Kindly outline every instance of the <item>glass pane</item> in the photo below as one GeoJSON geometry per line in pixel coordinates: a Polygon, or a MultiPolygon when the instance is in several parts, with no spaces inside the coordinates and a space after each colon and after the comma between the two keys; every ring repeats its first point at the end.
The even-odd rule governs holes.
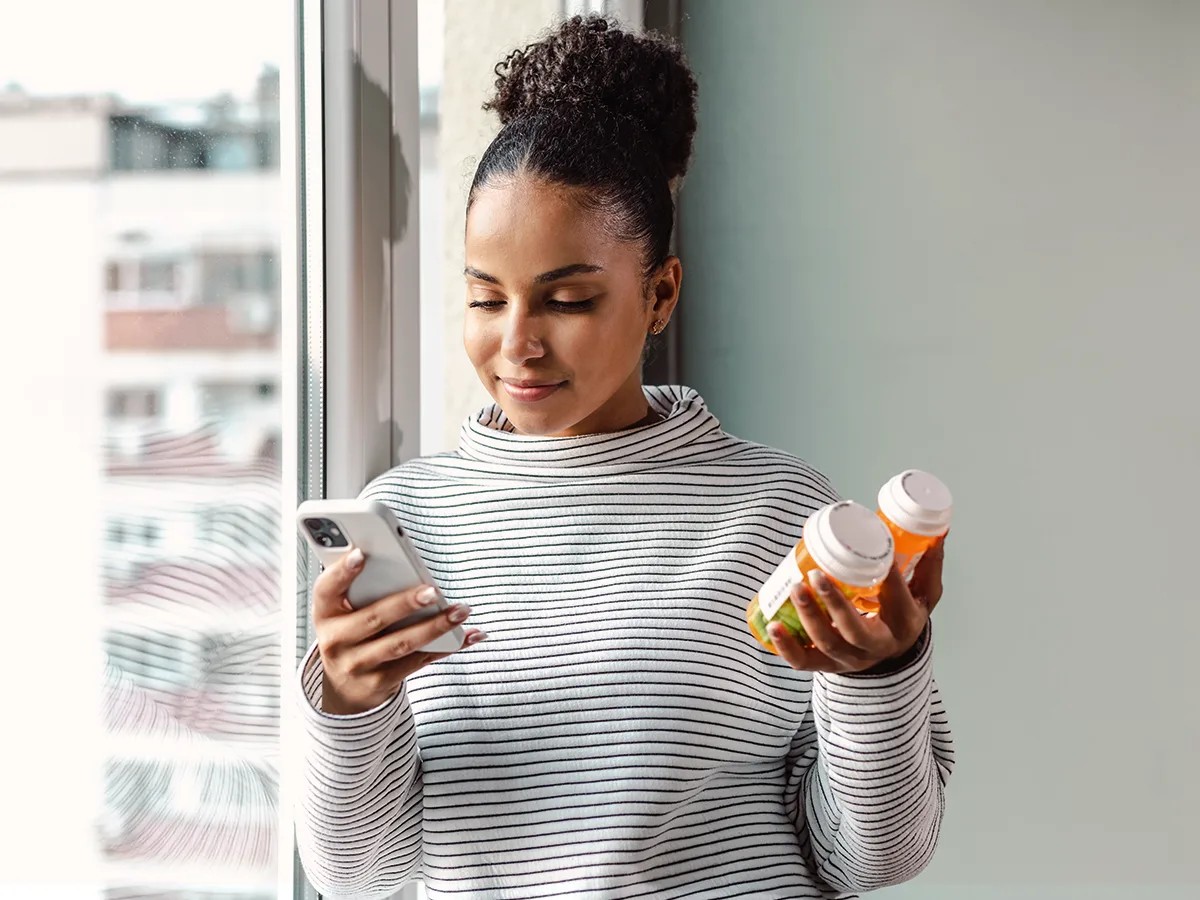
{"type": "Polygon", "coordinates": [[[21,825],[0,855],[0,895],[102,900],[275,900],[277,888],[280,627],[279,442],[285,422],[280,402],[280,248],[285,241],[279,163],[279,73],[294,7],[276,0],[214,0],[183,20],[175,4],[118,0],[70,6],[72,38],[57,48],[32,36],[63,34],[62,6],[0,1],[0,261],[15,319],[3,346],[5,434],[27,434],[43,448],[17,449],[37,484],[14,486],[29,541],[54,541],[59,565],[35,578],[41,611],[16,620],[22,635],[9,678],[31,679],[28,723],[56,720],[45,708],[59,706],[63,741],[23,728],[32,746],[12,747],[1,805],[21,825]],[[56,403],[65,398],[78,412],[60,415],[56,403]],[[63,459],[58,475],[38,458],[63,459]]]}

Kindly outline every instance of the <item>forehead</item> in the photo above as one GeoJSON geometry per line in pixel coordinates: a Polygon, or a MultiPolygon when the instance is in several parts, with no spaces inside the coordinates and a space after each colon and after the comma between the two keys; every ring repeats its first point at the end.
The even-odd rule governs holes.
{"type": "Polygon", "coordinates": [[[466,217],[466,251],[469,263],[487,271],[489,266],[511,269],[527,266],[540,272],[575,263],[602,264],[607,268],[627,254],[635,262],[638,250],[614,239],[607,224],[604,210],[590,208],[580,202],[579,189],[551,184],[521,176],[499,180],[479,191],[466,217]]]}

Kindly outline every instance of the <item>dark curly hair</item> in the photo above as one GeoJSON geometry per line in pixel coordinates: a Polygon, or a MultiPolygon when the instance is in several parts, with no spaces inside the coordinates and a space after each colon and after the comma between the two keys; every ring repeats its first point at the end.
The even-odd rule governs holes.
{"type": "Polygon", "coordinates": [[[671,187],[687,171],[696,125],[696,83],[679,47],[662,37],[627,33],[600,16],[575,16],[545,38],[513,52],[496,66],[496,92],[484,108],[498,113],[503,127],[479,161],[468,199],[468,210],[478,191],[494,179],[521,172],[559,184],[581,188],[581,202],[604,211],[617,237],[644,244],[648,273],[667,260],[675,213],[671,187]]]}

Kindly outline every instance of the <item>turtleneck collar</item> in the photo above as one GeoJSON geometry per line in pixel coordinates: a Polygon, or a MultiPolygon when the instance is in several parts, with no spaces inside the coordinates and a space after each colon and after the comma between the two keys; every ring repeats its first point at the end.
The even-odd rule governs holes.
{"type": "Polygon", "coordinates": [[[533,474],[540,470],[556,475],[583,475],[631,473],[695,456],[697,442],[711,444],[725,439],[719,424],[695,390],[681,386],[652,386],[643,388],[647,401],[664,418],[654,423],[617,432],[568,437],[549,437],[518,434],[497,404],[489,406],[465,421],[460,432],[459,454],[464,457],[496,465],[498,469],[533,474]]]}

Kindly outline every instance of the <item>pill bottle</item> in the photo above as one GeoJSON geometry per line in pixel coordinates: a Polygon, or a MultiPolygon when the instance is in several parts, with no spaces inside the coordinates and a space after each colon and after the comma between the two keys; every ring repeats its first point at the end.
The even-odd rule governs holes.
{"type": "Polygon", "coordinates": [[[924,471],[909,469],[891,478],[880,490],[878,496],[878,514],[890,532],[895,546],[895,563],[907,580],[911,579],[914,569],[921,558],[949,529],[952,509],[952,496],[945,484],[938,478],[924,471]]]}
{"type": "Polygon", "coordinates": [[[875,597],[892,564],[894,550],[892,537],[879,516],[865,507],[852,501],[841,501],[823,507],[812,513],[803,527],[801,539],[767,580],[747,608],[747,623],[752,634],[766,649],[776,653],[766,628],[771,621],[781,621],[802,644],[811,643],[790,597],[792,589],[806,580],[809,570],[820,569],[861,612],[879,608],[875,597]]]}

